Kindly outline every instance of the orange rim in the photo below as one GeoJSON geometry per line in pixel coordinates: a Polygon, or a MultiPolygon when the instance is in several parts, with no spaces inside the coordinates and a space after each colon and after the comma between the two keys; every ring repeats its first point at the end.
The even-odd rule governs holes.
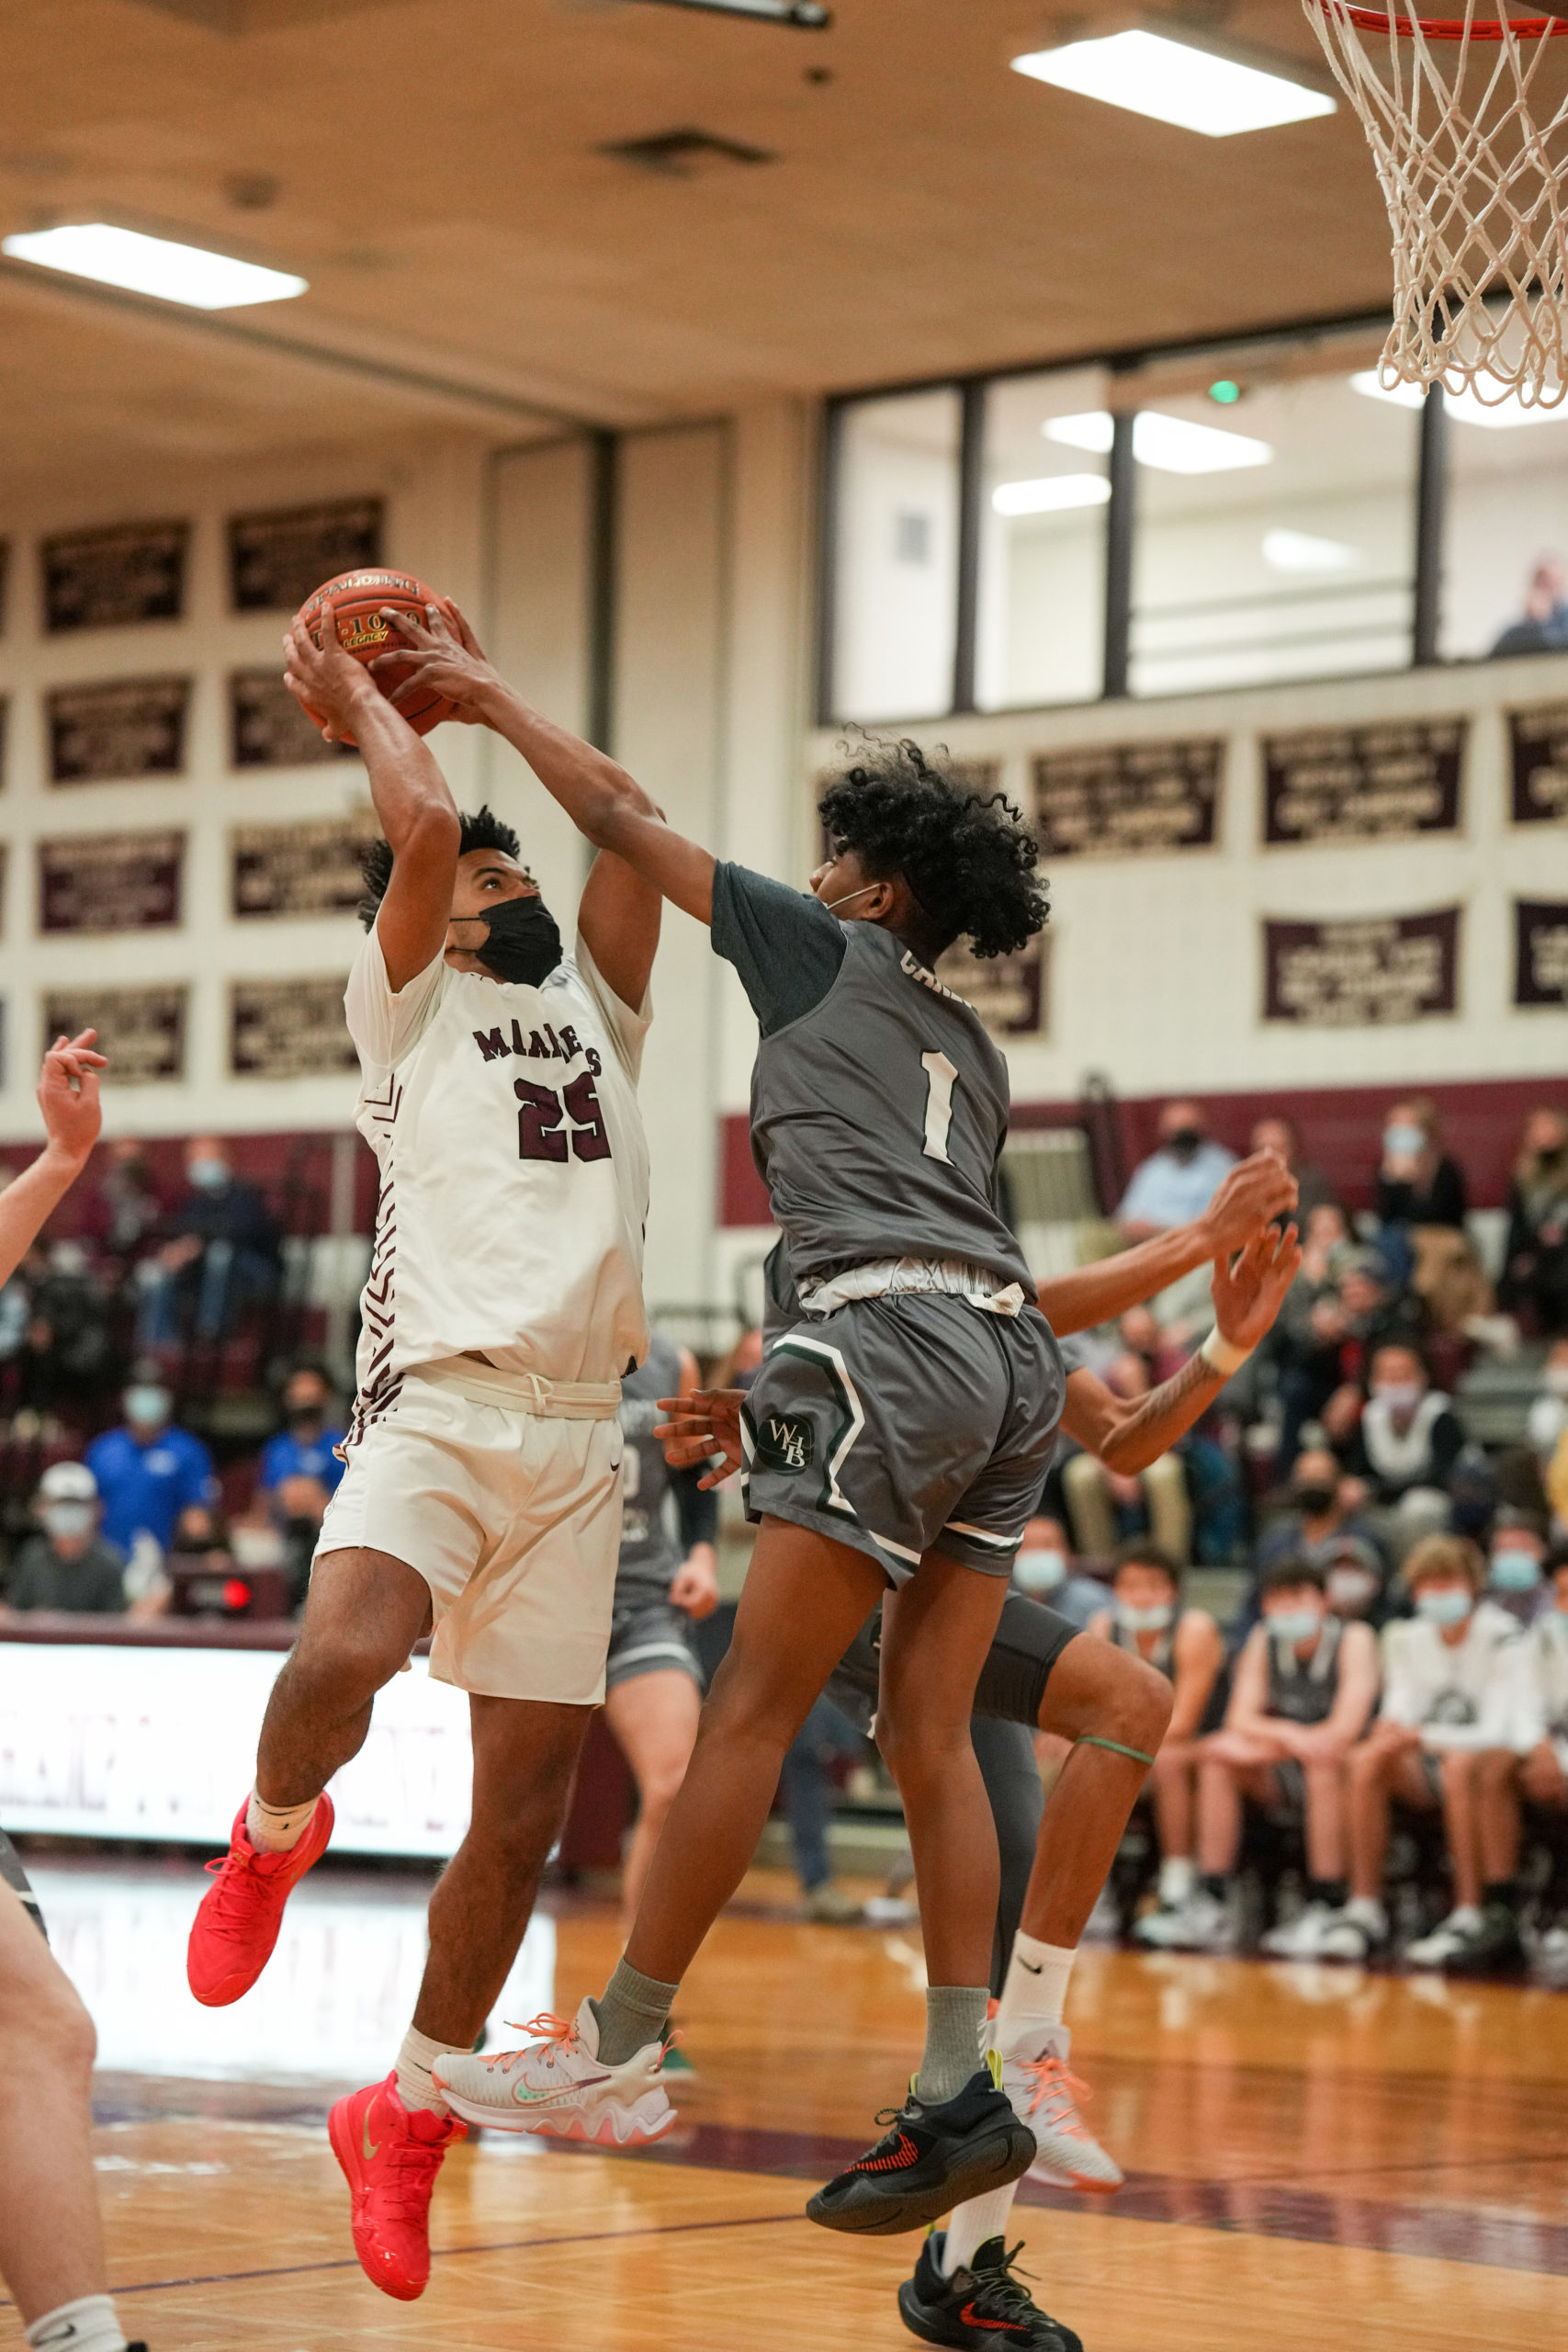
{"type": "MultiPolygon", "coordinates": [[[[1504,23],[1497,19],[1468,24],[1463,18],[1435,18],[1390,16],[1388,12],[1349,6],[1341,12],[1360,30],[1374,32],[1391,31],[1406,39],[1417,30],[1429,41],[1449,42],[1500,43],[1506,35],[1504,23]]],[[[1568,20],[1551,16],[1508,19],[1508,28],[1520,40],[1568,36],[1568,20]]],[[[1318,6],[1325,11],[1325,0],[1318,0],[1318,6]]]]}

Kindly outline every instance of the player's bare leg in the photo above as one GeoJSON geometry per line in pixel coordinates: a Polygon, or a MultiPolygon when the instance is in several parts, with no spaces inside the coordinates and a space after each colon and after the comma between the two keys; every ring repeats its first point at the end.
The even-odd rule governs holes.
{"type": "Polygon", "coordinates": [[[1040,1728],[1075,1742],[1046,1805],[1022,1917],[1023,1932],[1055,1947],[1076,1947],[1109,1872],[1130,1815],[1168,1723],[1174,1693],[1171,1682],[1142,1660],[1108,1644],[1081,1637],[1069,1643],[1052,1668],[1040,1711],[1040,1728]]]}
{"type": "Polygon", "coordinates": [[[358,1752],[367,1734],[375,1695],[402,1666],[431,1624],[430,1588],[414,1568],[385,1553],[367,1549],[344,1549],[323,1555],[314,1566],[299,1638],[270,1694],[258,1745],[256,1793],[267,1806],[292,1808],[320,1794],[334,1773],[358,1752]]]}
{"type": "Polygon", "coordinates": [[[638,1676],[608,1691],[605,1702],[605,1718],[632,1770],[639,1795],[639,1815],[624,1859],[621,1893],[622,1936],[628,1936],[634,1925],[649,1866],[665,1820],[684,1777],[696,1739],[701,1710],[701,1696],[691,1677],[679,1671],[660,1671],[638,1676]]]}

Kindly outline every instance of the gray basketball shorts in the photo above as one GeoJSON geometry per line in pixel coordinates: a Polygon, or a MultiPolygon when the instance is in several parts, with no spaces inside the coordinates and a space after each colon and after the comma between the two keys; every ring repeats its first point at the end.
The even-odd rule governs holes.
{"type": "Polygon", "coordinates": [[[1066,1388],[1060,1352],[1045,1319],[1031,1308],[1011,1318],[989,1314],[948,1293],[906,1293],[850,1303],[823,1317],[803,1318],[773,1342],[741,1413],[748,1517],[773,1515],[858,1548],[877,1561],[895,1586],[907,1580],[931,1548],[983,1572],[1006,1577],[1047,1474],[1066,1388]]]}
{"type": "Polygon", "coordinates": [[[633,1594],[615,1602],[605,1670],[606,1691],[649,1673],[675,1671],[685,1674],[701,1690],[705,1680],[695,1649],[689,1615],[662,1598],[633,1594]]]}

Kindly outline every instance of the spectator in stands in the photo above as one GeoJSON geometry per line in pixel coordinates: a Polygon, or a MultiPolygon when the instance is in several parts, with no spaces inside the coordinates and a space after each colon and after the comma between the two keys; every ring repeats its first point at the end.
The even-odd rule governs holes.
{"type": "Polygon", "coordinates": [[[1299,1453],[1293,1464],[1283,1510],[1268,1523],[1258,1540],[1255,1562],[1261,1572],[1286,1556],[1303,1556],[1314,1566],[1326,1568],[1329,1558],[1337,1555],[1346,1537],[1376,1544],[1371,1526],[1360,1514],[1367,1497],[1364,1483],[1345,1474],[1330,1448],[1316,1445],[1299,1453]]]}
{"type": "Polygon", "coordinates": [[[1568,1338],[1557,1340],[1549,1351],[1541,1373],[1541,1387],[1529,1405],[1528,1426],[1529,1442],[1543,1469],[1550,1464],[1568,1427],[1568,1338]]]}
{"type": "Polygon", "coordinates": [[[345,1433],[334,1410],[332,1386],[324,1371],[315,1363],[300,1363],[289,1374],[281,1397],[284,1426],[265,1447],[258,1468],[257,1490],[272,1521],[284,1537],[296,1583],[302,1591],[328,1501],[345,1472],[337,1452],[345,1433]]]}
{"type": "Polygon", "coordinates": [[[1319,1564],[1300,1555],[1280,1557],[1263,1573],[1262,1621],[1252,1629],[1238,1657],[1222,1729],[1202,1744],[1198,1769],[1198,1854],[1201,1881],[1186,1926],[1191,1949],[1224,1949],[1231,1938],[1226,1892],[1240,1853],[1245,1801],[1304,1826],[1307,1867],[1306,1905],[1298,1918],[1266,1934],[1262,1949],[1281,1957],[1312,1957],[1319,1933],[1346,1900],[1346,1762],[1376,1705],[1380,1678],[1376,1635],[1366,1623],[1343,1622],[1328,1611],[1325,1574],[1319,1564]]]}
{"type": "MultiPolygon", "coordinates": [[[[1544,1106],[1531,1112],[1525,1122],[1511,1180],[1503,1275],[1498,1285],[1498,1305],[1519,1318],[1533,1333],[1550,1337],[1568,1332],[1568,1112],[1544,1106]]],[[[1564,1376],[1564,1394],[1568,1396],[1568,1374],[1564,1376]]]]}
{"type": "Polygon", "coordinates": [[[1528,1625],[1551,1602],[1544,1589],[1544,1564],[1548,1548],[1541,1521],[1519,1510],[1504,1507],[1496,1514],[1489,1549],[1487,1589],[1489,1598],[1510,1613],[1519,1624],[1528,1625]]]}
{"type": "Polygon", "coordinates": [[[1380,1225],[1402,1227],[1434,1226],[1464,1228],[1467,1206],[1465,1178],[1458,1163],[1443,1149],[1436,1106],[1428,1097],[1411,1097],[1391,1105],[1382,1134],[1382,1152],[1373,1204],[1380,1225]]]}
{"type": "Polygon", "coordinates": [[[1138,1241],[1200,1217],[1235,1159],[1233,1153],[1209,1137],[1207,1114],[1201,1103],[1181,1098],[1166,1103],[1159,1119],[1159,1147],[1136,1168],[1114,1218],[1128,1241],[1138,1241]]]}
{"type": "Polygon", "coordinates": [[[20,1375],[17,1398],[20,1408],[91,1422],[123,1370],[123,1357],[118,1361],[113,1331],[113,1300],[78,1242],[61,1239],[44,1255],[41,1250],[30,1253],[25,1270],[28,1294],[28,1320],[17,1358],[20,1375]]]}
{"type": "Polygon", "coordinates": [[[1366,1484],[1378,1515],[1374,1521],[1382,1539],[1400,1552],[1416,1534],[1448,1526],[1451,1514],[1451,1482],[1465,1443],[1464,1433],[1448,1396],[1432,1388],[1424,1359],[1414,1347],[1384,1344],[1371,1358],[1369,1395],[1356,1422],[1338,1445],[1338,1456],[1345,1469],[1366,1484]]]}
{"type": "Polygon", "coordinates": [[[1336,1204],[1321,1203],[1303,1219],[1303,1262],[1274,1326],[1258,1350],[1258,1358],[1271,1368],[1280,1408],[1280,1428],[1275,1474],[1287,1474],[1294,1461],[1303,1424],[1316,1417],[1342,1379],[1341,1353],[1348,1325],[1340,1306],[1336,1267],[1352,1246],[1348,1214],[1336,1204]],[[1315,1310],[1326,1302],[1327,1315],[1320,1317],[1315,1310]]]}
{"type": "Polygon", "coordinates": [[[41,1530],[20,1545],[4,1587],[5,1613],[49,1611],[91,1615],[124,1613],[129,1606],[124,1582],[124,1558],[99,1534],[100,1508],[96,1483],[83,1463],[59,1462],[43,1472],[33,1507],[41,1530]]]}
{"type": "MultiPolygon", "coordinates": [[[[1505,1877],[1516,1875],[1520,1828],[1519,1799],[1557,1816],[1568,1813],[1568,1544],[1562,1544],[1547,1554],[1544,1566],[1551,1605],[1537,1618],[1528,1635],[1534,1682],[1535,1713],[1528,1752],[1517,1758],[1506,1750],[1495,1751],[1483,1761],[1482,1774],[1494,1783],[1511,1826],[1512,1847],[1501,1854],[1505,1877]]],[[[1540,1957],[1544,1966],[1558,1978],[1568,1966],[1568,1914],[1563,1911],[1560,1865],[1554,1917],[1551,1915],[1541,1939],[1540,1957]]],[[[1561,1854],[1561,1833],[1553,1841],[1561,1854]]]]}
{"type": "Polygon", "coordinates": [[[154,1233],[163,1215],[163,1205],[152,1183],[143,1146],[139,1139],[120,1136],[107,1146],[107,1167],[87,1205],[87,1222],[95,1238],[107,1254],[125,1262],[135,1259],[154,1233]]]}
{"type": "Polygon", "coordinates": [[[1334,1189],[1325,1174],[1318,1168],[1303,1161],[1301,1133],[1293,1119],[1287,1114],[1279,1113],[1264,1115],[1254,1123],[1249,1140],[1250,1151],[1269,1150],[1281,1159],[1297,1182],[1298,1194],[1295,1216],[1298,1227],[1304,1235],[1314,1209],[1335,1204],[1334,1189]]]}
{"type": "Polygon", "coordinates": [[[1491,1751],[1522,1752],[1531,1743],[1535,1716],[1529,1640],[1510,1616],[1483,1597],[1485,1565],[1479,1549],[1465,1537],[1434,1533],[1415,1545],[1404,1566],[1416,1617],[1390,1626],[1384,1636],[1386,1680],[1381,1713],[1368,1738],[1349,1757],[1350,1897],[1344,1908],[1321,1927],[1315,1946],[1320,1956],[1361,1960],[1388,1945],[1390,1929],[1382,1886],[1392,1803],[1416,1813],[1442,1810],[1452,1879],[1454,1907],[1437,1929],[1410,1946],[1404,1956],[1416,1966],[1450,1968],[1512,1964],[1520,1957],[1514,1898],[1508,1810],[1481,1760],[1491,1751]]]}
{"type": "Polygon", "coordinates": [[[104,1535],[128,1558],[135,1552],[139,1538],[151,1539],[161,1555],[171,1549],[177,1531],[196,1539],[211,1535],[219,1490],[211,1456],[199,1439],[173,1421],[174,1400],[154,1363],[135,1365],[123,1396],[124,1424],[97,1437],[85,1457],[104,1504],[104,1535]]]}
{"type": "Polygon", "coordinates": [[[1146,1926],[1185,1909],[1195,1891],[1194,1831],[1195,1763],[1198,1739],[1218,1712],[1217,1694],[1225,1655],[1219,1628],[1208,1611],[1181,1605],[1182,1571],[1175,1559],[1156,1544],[1137,1539],[1123,1545],[1117,1556],[1111,1606],[1094,1618],[1088,1631],[1137,1656],[1167,1676],[1174,1686],[1173,1713],[1148,1781],[1161,1860],[1158,1890],[1160,1909],[1146,1926]]]}
{"type": "MultiPolygon", "coordinates": [[[[1137,1474],[1114,1473],[1094,1455],[1080,1450],[1065,1460],[1060,1476],[1077,1553],[1091,1558],[1108,1559],[1122,1539],[1145,1531],[1156,1546],[1184,1565],[1191,1556],[1192,1516],[1180,1450],[1172,1449],[1137,1474]]],[[[1116,1396],[1131,1402],[1150,1392],[1149,1374],[1142,1358],[1129,1351],[1116,1358],[1105,1372],[1106,1384],[1116,1396]]]]}
{"type": "Polygon", "coordinates": [[[1378,1632],[1395,1616],[1405,1613],[1401,1604],[1403,1589],[1393,1590],[1386,1558],[1373,1537],[1347,1529],[1330,1540],[1321,1562],[1325,1571],[1328,1606],[1334,1614],[1348,1622],[1365,1622],[1378,1632]]]}
{"type": "Polygon", "coordinates": [[[161,1246],[138,1272],[144,1289],[138,1326],[138,1345],[146,1349],[177,1344],[188,1327],[198,1340],[209,1341],[230,1334],[249,1306],[275,1296],[281,1278],[279,1235],[257,1188],[234,1177],[222,1143],[214,1136],[193,1137],[186,1150],[187,1192],[164,1224],[161,1246]]]}
{"type": "Polygon", "coordinates": [[[1012,1582],[1028,1597],[1043,1602],[1083,1630],[1106,1607],[1107,1589],[1098,1578],[1075,1573],[1066,1531],[1055,1519],[1037,1515],[1027,1522],[1013,1566],[1012,1582]]]}
{"type": "Polygon", "coordinates": [[[1533,568],[1525,594],[1523,616],[1506,626],[1490,650],[1494,659],[1568,650],[1568,571],[1560,557],[1552,554],[1542,557],[1533,568]]]}

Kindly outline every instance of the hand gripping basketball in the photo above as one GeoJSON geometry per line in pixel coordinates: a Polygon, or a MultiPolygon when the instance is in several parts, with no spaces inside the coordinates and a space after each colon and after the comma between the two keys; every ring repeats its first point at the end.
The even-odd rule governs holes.
{"type": "MultiPolygon", "coordinates": [[[[324,584],[303,605],[297,617],[319,649],[322,641],[322,619],[329,607],[336,617],[338,639],[345,651],[373,672],[378,687],[390,700],[412,675],[409,664],[391,662],[378,667],[378,658],[396,650],[400,640],[388,611],[406,614],[423,624],[429,607],[448,610],[446,601],[416,577],[395,571],[377,568],[345,572],[324,584]]],[[[427,687],[396,702],[396,707],[416,733],[424,735],[454,712],[452,700],[427,687]]],[[[325,733],[327,718],[301,696],[301,706],[325,733]]],[[[339,729],[339,739],[353,743],[353,736],[339,729]]]]}

